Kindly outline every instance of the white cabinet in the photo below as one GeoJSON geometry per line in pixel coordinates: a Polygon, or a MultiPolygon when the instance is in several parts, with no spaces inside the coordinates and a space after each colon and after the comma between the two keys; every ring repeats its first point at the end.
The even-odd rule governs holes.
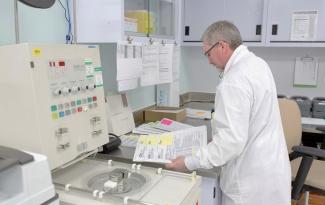
{"type": "Polygon", "coordinates": [[[234,23],[238,28],[241,34],[242,38],[244,42],[262,42],[262,38],[263,20],[263,16],[264,0],[244,0],[246,1],[238,0],[224,0],[225,10],[225,19],[230,21],[234,23]]]}
{"type": "Polygon", "coordinates": [[[183,0],[183,6],[182,39],[185,45],[191,42],[201,42],[201,37],[206,28],[213,22],[221,20],[227,20],[233,22],[239,29],[245,44],[259,46],[276,46],[325,47],[325,16],[325,0],[262,0],[207,0],[203,1],[193,0],[183,0]]]}
{"type": "Polygon", "coordinates": [[[183,9],[184,15],[184,19],[183,21],[184,25],[184,29],[183,42],[200,42],[202,34],[209,25],[215,21],[223,19],[224,13],[224,7],[220,6],[221,2],[220,0],[206,0],[202,1],[194,0],[184,0],[184,11],[183,9]]]}
{"type": "Polygon", "coordinates": [[[203,1],[193,0],[184,0],[184,4],[183,35],[183,42],[200,42],[202,34],[208,26],[214,22],[221,20],[227,20],[232,22],[239,28],[244,42],[252,42],[259,43],[263,41],[262,36],[264,30],[263,25],[263,18],[264,0],[244,0],[246,1],[238,0],[207,0],[203,1]]]}
{"type": "Polygon", "coordinates": [[[325,46],[325,1],[323,0],[269,0],[268,7],[267,30],[266,41],[268,46],[325,46]]]}
{"type": "Polygon", "coordinates": [[[175,22],[175,5],[174,0],[90,0],[74,0],[75,22],[75,35],[77,43],[105,43],[116,42],[120,40],[125,40],[127,36],[148,37],[158,37],[162,38],[175,39],[175,34],[174,30],[175,22]]]}

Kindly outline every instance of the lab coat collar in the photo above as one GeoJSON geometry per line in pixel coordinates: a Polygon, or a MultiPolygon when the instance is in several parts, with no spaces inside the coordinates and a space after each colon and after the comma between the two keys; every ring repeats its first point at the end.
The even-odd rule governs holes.
{"type": "Polygon", "coordinates": [[[228,61],[222,74],[222,76],[226,75],[227,72],[231,69],[233,64],[234,64],[245,55],[249,52],[246,46],[245,45],[241,45],[236,48],[231,56],[228,61]]]}

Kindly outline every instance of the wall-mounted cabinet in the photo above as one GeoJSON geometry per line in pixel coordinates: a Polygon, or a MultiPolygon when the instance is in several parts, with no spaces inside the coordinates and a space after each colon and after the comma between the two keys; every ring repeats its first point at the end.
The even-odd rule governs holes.
{"type": "Polygon", "coordinates": [[[126,39],[127,36],[146,37],[157,37],[171,39],[175,39],[175,5],[174,0],[91,0],[75,0],[75,30],[77,42],[82,43],[100,43],[115,42],[126,39]]]}
{"type": "Polygon", "coordinates": [[[229,20],[237,25],[243,37],[243,41],[248,42],[260,43],[263,41],[262,37],[264,32],[263,23],[264,15],[263,17],[264,4],[264,0],[248,0],[244,1],[238,0],[207,0],[203,1],[191,0],[183,0],[183,6],[184,10],[183,11],[183,42],[201,42],[201,37],[205,29],[211,24],[216,21],[221,20],[229,20]]]}
{"type": "Polygon", "coordinates": [[[267,35],[266,41],[268,46],[325,46],[325,1],[321,0],[311,0],[307,1],[303,0],[269,0],[268,8],[267,29],[267,35]]]}
{"type": "Polygon", "coordinates": [[[228,20],[234,23],[239,29],[245,44],[255,46],[289,46],[312,47],[320,47],[325,46],[325,26],[321,26],[325,24],[325,0],[312,0],[308,1],[304,0],[248,0],[244,1],[238,0],[207,0],[203,1],[191,0],[183,0],[182,10],[183,18],[181,30],[182,34],[182,41],[186,44],[192,45],[195,42],[201,42],[201,36],[205,29],[212,23],[219,20],[228,20]]]}

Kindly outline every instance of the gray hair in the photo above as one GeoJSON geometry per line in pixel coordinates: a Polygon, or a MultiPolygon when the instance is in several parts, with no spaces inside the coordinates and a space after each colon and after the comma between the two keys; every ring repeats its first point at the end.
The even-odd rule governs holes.
{"type": "Polygon", "coordinates": [[[237,27],[232,23],[228,21],[217,21],[209,26],[205,31],[202,36],[202,40],[207,42],[212,45],[218,42],[219,41],[223,41],[227,42],[232,50],[234,50],[239,46],[242,44],[242,39],[239,31],[237,27]]]}

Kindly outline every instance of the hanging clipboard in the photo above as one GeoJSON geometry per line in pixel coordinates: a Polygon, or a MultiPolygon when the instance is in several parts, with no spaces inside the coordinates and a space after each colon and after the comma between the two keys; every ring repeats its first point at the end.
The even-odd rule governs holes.
{"type": "Polygon", "coordinates": [[[304,57],[297,57],[295,62],[294,81],[294,86],[297,87],[317,87],[318,67],[318,58],[306,56],[304,57]]]}

